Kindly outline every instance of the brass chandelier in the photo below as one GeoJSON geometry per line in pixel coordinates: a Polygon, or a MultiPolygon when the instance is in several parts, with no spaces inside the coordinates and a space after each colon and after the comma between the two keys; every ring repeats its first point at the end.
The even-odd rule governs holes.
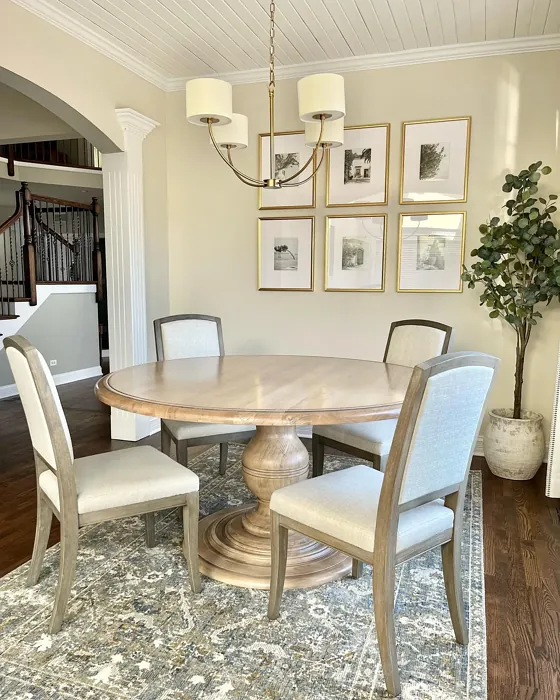
{"type": "Polygon", "coordinates": [[[207,126],[212,143],[224,162],[244,184],[257,188],[270,189],[299,186],[311,179],[321,166],[326,149],[343,145],[345,105],[344,81],[341,75],[325,73],[306,76],[297,82],[300,120],[305,123],[305,143],[313,149],[310,157],[297,172],[283,179],[277,178],[274,137],[275,131],[275,18],[276,2],[272,0],[270,6],[269,75],[268,87],[270,136],[269,163],[269,177],[258,179],[245,174],[235,166],[232,156],[233,149],[247,148],[248,142],[248,118],[242,114],[232,113],[232,86],[228,82],[212,78],[197,78],[186,83],[187,118],[190,123],[200,126],[207,126]],[[303,180],[298,178],[305,173],[303,180]]]}

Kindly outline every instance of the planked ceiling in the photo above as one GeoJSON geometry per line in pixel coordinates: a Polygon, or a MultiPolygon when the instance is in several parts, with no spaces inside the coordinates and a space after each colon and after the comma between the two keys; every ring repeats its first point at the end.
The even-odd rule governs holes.
{"type": "MultiPolygon", "coordinates": [[[[490,46],[508,43],[513,47],[525,37],[541,38],[560,33],[560,0],[277,0],[276,52],[278,65],[303,67],[307,63],[343,62],[366,57],[379,58],[397,56],[405,51],[428,56],[431,48],[486,43],[490,46]]],[[[237,73],[261,78],[268,59],[268,22],[269,0],[12,0],[18,4],[59,26],[155,82],[171,88],[185,78],[204,75],[237,73]]]]}

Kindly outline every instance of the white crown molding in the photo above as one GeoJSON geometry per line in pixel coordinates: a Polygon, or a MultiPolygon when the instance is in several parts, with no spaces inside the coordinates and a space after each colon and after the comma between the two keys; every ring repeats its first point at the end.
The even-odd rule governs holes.
{"type": "MultiPolygon", "coordinates": [[[[429,63],[448,60],[454,60],[511,54],[555,50],[560,50],[560,33],[542,36],[537,36],[463,44],[459,44],[353,57],[277,67],[275,72],[277,79],[301,78],[314,73],[329,72],[343,73],[429,63]]],[[[182,91],[186,82],[194,77],[211,77],[225,80],[233,84],[243,84],[268,82],[268,68],[250,70],[167,80],[167,91],[182,91]]]]}
{"type": "Polygon", "coordinates": [[[158,122],[135,110],[130,108],[118,108],[115,111],[118,122],[125,133],[128,132],[135,135],[143,140],[152,130],[160,125],[158,122]]]}
{"type": "Polygon", "coordinates": [[[142,60],[112,41],[70,17],[52,5],[46,0],[11,0],[16,4],[67,33],[121,65],[132,72],[163,90],[167,90],[170,79],[169,75],[149,62],[142,60]]]}
{"type": "MultiPolygon", "coordinates": [[[[560,34],[525,37],[400,51],[284,66],[277,66],[275,76],[279,79],[300,78],[317,72],[334,72],[341,73],[429,63],[447,60],[453,60],[560,49],[560,34]]],[[[61,10],[50,4],[49,0],[11,0],[16,4],[78,39],[164,91],[171,92],[183,90],[186,81],[196,77],[212,77],[226,80],[232,84],[243,84],[264,82],[268,81],[268,68],[174,78],[151,62],[143,59],[122,48],[118,43],[107,38],[69,17],[61,10]]]]}

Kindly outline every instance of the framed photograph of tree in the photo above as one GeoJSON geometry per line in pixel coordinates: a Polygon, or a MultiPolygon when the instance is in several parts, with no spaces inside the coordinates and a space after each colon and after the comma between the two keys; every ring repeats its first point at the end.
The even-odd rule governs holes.
{"type": "MultiPolygon", "coordinates": [[[[316,181],[315,176],[303,183],[311,171],[311,165],[303,173],[298,174],[312,155],[312,149],[305,145],[305,136],[303,131],[276,133],[274,138],[275,152],[274,172],[276,177],[285,180],[293,177],[292,183],[298,183],[301,178],[302,184],[298,186],[269,190],[258,189],[259,210],[276,209],[299,209],[315,207],[315,193],[316,181]]],[[[259,134],[259,180],[269,176],[270,170],[270,134],[259,134]]]]}
{"type": "Polygon", "coordinates": [[[388,201],[388,185],[390,124],[344,127],[344,146],[327,150],[327,188],[326,201],[327,207],[380,205],[386,205],[388,201]]]}
{"type": "Polygon", "coordinates": [[[338,215],[326,217],[325,262],[325,291],[359,291],[384,292],[386,235],[387,214],[367,215],[338,215]]]}
{"type": "Polygon", "coordinates": [[[433,204],[466,202],[467,196],[471,117],[458,117],[425,121],[404,122],[402,128],[402,161],[400,191],[400,204],[433,204]]]}
{"type": "Polygon", "coordinates": [[[462,272],[464,256],[466,212],[424,212],[426,213],[400,214],[398,261],[397,292],[462,292],[462,272]]]}
{"type": "Polygon", "coordinates": [[[258,291],[313,291],[314,285],[314,217],[281,217],[259,218],[258,223],[258,291]]]}

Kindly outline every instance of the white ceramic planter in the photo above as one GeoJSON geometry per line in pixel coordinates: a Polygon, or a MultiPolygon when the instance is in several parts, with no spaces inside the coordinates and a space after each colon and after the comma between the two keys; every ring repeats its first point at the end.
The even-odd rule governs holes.
{"type": "Polygon", "coordinates": [[[489,412],[489,421],[483,438],[484,448],[484,455],[492,473],[500,477],[515,480],[527,480],[532,478],[537,472],[543,461],[545,453],[545,439],[542,425],[543,415],[529,411],[522,411],[522,419],[512,419],[513,409],[494,409],[489,412]]]}

